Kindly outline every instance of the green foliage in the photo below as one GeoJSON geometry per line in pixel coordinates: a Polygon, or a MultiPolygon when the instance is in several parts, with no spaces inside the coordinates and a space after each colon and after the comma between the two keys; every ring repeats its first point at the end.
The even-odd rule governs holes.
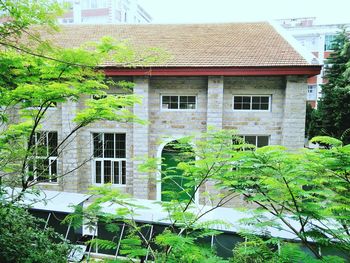
{"type": "MultiPolygon", "coordinates": [[[[29,172],[31,164],[37,155],[38,147],[34,139],[35,134],[42,129],[42,125],[54,108],[59,108],[66,103],[77,103],[74,121],[71,125],[71,129],[67,136],[61,138],[57,149],[53,149],[59,156],[79,130],[95,122],[104,121],[131,122],[146,123],[134,115],[131,110],[135,103],[141,103],[141,98],[132,94],[133,84],[125,81],[116,82],[111,79],[106,79],[104,72],[97,70],[106,60],[113,60],[123,66],[141,65],[160,59],[166,59],[166,54],[160,50],[155,48],[145,49],[141,52],[137,52],[125,42],[121,42],[107,36],[95,43],[87,43],[80,47],[67,49],[59,47],[49,41],[52,31],[60,30],[56,23],[56,16],[62,13],[62,8],[54,1],[37,0],[39,1],[25,0],[21,1],[0,1],[1,18],[5,20],[0,29],[1,42],[0,67],[0,157],[1,184],[12,187],[19,186],[24,190],[34,186],[39,182],[32,177],[39,169],[35,169],[29,172]],[[110,87],[123,89],[128,95],[112,96],[106,92],[110,87]],[[89,99],[94,95],[101,96],[99,100],[89,99]]],[[[69,175],[69,170],[65,174],[53,175],[57,177],[69,175]]],[[[41,170],[48,170],[47,166],[41,170]]]]}
{"type": "Polygon", "coordinates": [[[273,256],[273,251],[272,253],[270,246],[269,248],[266,242],[265,242],[261,239],[257,237],[251,236],[250,238],[246,238],[246,241],[238,244],[239,245],[236,245],[233,251],[233,257],[231,261],[231,262],[236,263],[244,262],[249,263],[262,263],[266,262],[272,258],[273,256]]]}
{"type": "Polygon", "coordinates": [[[338,139],[327,136],[316,136],[309,141],[312,143],[317,143],[321,146],[323,146],[329,148],[335,146],[341,146],[342,144],[343,143],[339,140],[338,139]]]}
{"type": "Polygon", "coordinates": [[[7,205],[0,204],[0,262],[34,262],[43,263],[50,259],[50,262],[66,262],[69,249],[69,245],[64,241],[62,237],[49,228],[44,230],[41,225],[45,223],[31,215],[23,208],[7,205]]]}
{"type": "MultiPolygon", "coordinates": [[[[322,97],[318,105],[318,112],[314,117],[313,121],[319,125],[316,129],[318,133],[312,135],[328,135],[339,139],[346,130],[350,128],[350,80],[349,76],[350,68],[350,47],[348,33],[345,29],[338,33],[333,45],[334,49],[325,63],[325,77],[328,82],[322,85],[322,97]]],[[[346,144],[350,143],[350,138],[348,133],[347,136],[343,138],[344,143],[346,144]]]]}

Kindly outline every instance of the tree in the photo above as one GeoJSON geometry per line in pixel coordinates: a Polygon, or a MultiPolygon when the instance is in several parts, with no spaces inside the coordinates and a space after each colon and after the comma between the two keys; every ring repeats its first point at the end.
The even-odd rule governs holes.
{"type": "Polygon", "coordinates": [[[129,110],[136,103],[140,103],[140,98],[132,94],[117,97],[109,95],[104,91],[111,86],[116,86],[131,91],[133,84],[126,82],[115,82],[111,79],[107,79],[102,71],[98,70],[100,64],[105,60],[114,60],[121,65],[131,65],[138,63],[153,61],[157,56],[157,49],[147,49],[141,54],[119,42],[109,37],[104,37],[97,43],[91,43],[77,48],[65,49],[57,46],[49,41],[40,39],[41,33],[59,29],[56,25],[56,15],[62,12],[59,6],[53,1],[40,0],[36,1],[27,0],[23,1],[0,1],[1,18],[6,20],[1,27],[0,32],[2,49],[0,55],[0,123],[1,127],[0,136],[0,186],[21,187],[22,191],[16,199],[20,198],[23,192],[41,182],[52,180],[68,175],[89,160],[88,158],[69,171],[59,175],[48,176],[48,169],[53,164],[48,161],[53,152],[58,158],[77,132],[91,123],[101,120],[122,121],[133,121],[144,123],[129,110]],[[47,148],[40,132],[47,113],[50,108],[69,102],[74,102],[85,99],[85,107],[76,112],[75,125],[68,134],[56,145],[47,148]],[[89,99],[94,95],[98,95],[102,98],[98,100],[89,99]]]}
{"type": "Polygon", "coordinates": [[[338,33],[333,43],[333,50],[329,57],[325,62],[325,78],[327,82],[322,85],[322,97],[318,105],[319,116],[315,118],[314,122],[319,126],[315,128],[319,130],[318,135],[326,135],[338,138],[344,137],[343,139],[346,144],[350,143],[350,139],[349,134],[345,133],[350,127],[350,48],[349,33],[344,29],[339,33],[338,33]]]}
{"type": "MultiPolygon", "coordinates": [[[[181,170],[186,183],[173,189],[166,189],[171,200],[161,203],[170,223],[163,232],[151,236],[143,234],[149,225],[140,225],[133,219],[141,207],[131,199],[111,188],[93,188],[91,193],[97,197],[91,206],[84,211],[79,207],[79,213],[70,218],[75,225],[84,218],[93,226],[97,221],[104,222],[115,236],[112,241],[95,239],[92,243],[97,244],[103,248],[115,249],[120,237],[115,225],[117,221],[125,223],[129,229],[128,235],[121,243],[121,253],[130,258],[144,260],[147,254],[157,262],[201,262],[206,258],[210,262],[220,262],[224,260],[215,256],[215,252],[197,245],[202,238],[218,235],[220,232],[211,229],[218,225],[224,226],[228,223],[218,220],[201,222],[204,216],[220,207],[229,205],[235,197],[243,195],[247,202],[256,205],[248,210],[253,213],[241,222],[255,227],[245,230],[250,233],[245,242],[235,246],[232,262],[291,262],[291,258],[305,262],[345,262],[339,257],[325,256],[319,253],[319,247],[333,247],[348,254],[350,250],[349,219],[349,204],[350,146],[345,146],[337,139],[326,137],[318,137],[313,140],[330,147],[323,149],[307,150],[297,153],[290,152],[281,146],[268,146],[257,149],[253,146],[245,143],[231,131],[213,131],[181,139],[174,146],[182,149],[176,169],[181,170]],[[314,257],[302,252],[299,246],[294,246],[270,236],[269,227],[282,229],[293,234],[313,253],[314,257]],[[106,203],[113,206],[112,213],[106,213],[102,205],[106,203]],[[195,195],[199,190],[202,198],[198,205],[193,202],[195,195]],[[253,235],[264,236],[268,243],[253,235]],[[274,252],[278,242],[280,246],[279,252],[274,252]],[[191,198],[178,198],[188,193],[191,198]]],[[[143,171],[156,172],[160,160],[151,159],[140,167],[143,171]]],[[[164,180],[178,182],[177,174],[169,167],[165,172],[164,180]]]]}
{"type": "Polygon", "coordinates": [[[30,215],[20,204],[25,192],[42,182],[68,175],[90,159],[84,161],[63,174],[55,174],[48,179],[48,170],[52,164],[48,161],[53,152],[58,158],[78,131],[92,123],[101,120],[126,121],[136,121],[143,123],[128,110],[136,103],[141,99],[131,94],[117,97],[108,95],[105,90],[115,85],[128,90],[132,89],[132,84],[125,82],[116,83],[105,77],[99,66],[105,59],[112,59],[123,65],[131,65],[136,62],[153,60],[156,55],[155,48],[139,55],[132,49],[108,37],[104,37],[97,43],[91,43],[79,48],[64,49],[40,37],[43,32],[48,33],[59,29],[56,23],[57,15],[62,14],[62,9],[55,1],[35,0],[0,0],[0,18],[2,22],[0,29],[0,211],[1,218],[0,227],[0,262],[45,262],[49,259],[54,262],[65,262],[69,246],[62,238],[51,230],[40,227],[40,222],[30,215]],[[75,124],[68,135],[64,137],[57,145],[46,145],[41,130],[46,114],[51,107],[58,107],[65,102],[75,102],[93,95],[100,95],[100,100],[86,99],[84,108],[78,111],[74,120],[75,124]],[[20,191],[9,191],[8,188],[20,187],[20,191]]]}
{"type": "Polygon", "coordinates": [[[343,147],[341,142],[333,138],[323,137],[314,139],[324,144],[333,145],[333,147],[326,149],[307,150],[297,153],[288,152],[283,146],[268,146],[260,148],[255,151],[244,151],[233,157],[232,162],[236,164],[231,173],[227,173],[225,177],[217,178],[221,187],[225,187],[230,191],[240,193],[245,196],[247,201],[257,204],[256,215],[246,221],[247,224],[254,225],[257,230],[261,226],[263,230],[267,227],[283,227],[298,237],[307,248],[318,258],[322,258],[317,246],[332,246],[337,247],[349,253],[350,249],[349,220],[349,165],[349,149],[347,145],[343,147]]]}
{"type": "Polygon", "coordinates": [[[70,246],[62,237],[49,228],[43,229],[42,227],[45,223],[31,215],[23,208],[9,204],[4,204],[0,203],[0,237],[0,262],[47,262],[48,258],[51,262],[60,263],[66,262],[66,259],[70,246]]]}

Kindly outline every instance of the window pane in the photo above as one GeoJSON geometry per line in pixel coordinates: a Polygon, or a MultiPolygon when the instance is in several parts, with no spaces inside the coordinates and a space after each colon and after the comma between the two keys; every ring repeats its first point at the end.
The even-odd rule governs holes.
{"type": "Polygon", "coordinates": [[[180,103],[187,103],[188,101],[188,97],[186,96],[180,96],[180,103]]]}
{"type": "Polygon", "coordinates": [[[258,139],[257,146],[258,147],[260,147],[267,146],[269,141],[269,137],[267,136],[258,136],[257,141],[258,139]]]}
{"type": "Polygon", "coordinates": [[[247,110],[251,109],[250,108],[250,103],[243,103],[242,105],[242,109],[247,110]]]}
{"type": "Polygon", "coordinates": [[[112,170],[111,161],[104,161],[104,181],[105,185],[107,183],[111,183],[112,170]]]}
{"type": "Polygon", "coordinates": [[[235,103],[234,105],[234,109],[242,109],[243,108],[243,104],[241,103],[235,103]]]}
{"type": "Polygon", "coordinates": [[[235,96],[234,99],[235,104],[236,102],[239,103],[243,102],[243,97],[241,96],[235,96]]]}
{"type": "Polygon", "coordinates": [[[178,103],[171,103],[169,109],[178,109],[179,107],[178,103]]]}
{"type": "Polygon", "coordinates": [[[103,134],[99,133],[93,133],[93,144],[94,150],[93,148],[94,157],[103,157],[103,134]]]}
{"type": "Polygon", "coordinates": [[[170,96],[170,102],[169,109],[178,109],[179,107],[178,100],[179,100],[178,96],[170,96]]]}
{"type": "Polygon", "coordinates": [[[196,103],[196,96],[188,96],[187,99],[188,97],[188,102],[191,103],[196,103]]]}
{"type": "Polygon", "coordinates": [[[260,104],[258,103],[253,103],[252,106],[252,110],[259,110],[260,108],[260,104]]]}
{"type": "Polygon", "coordinates": [[[260,107],[261,110],[268,110],[269,108],[269,104],[268,103],[266,104],[261,104],[260,107]]]}
{"type": "Polygon", "coordinates": [[[250,103],[251,101],[251,97],[243,97],[243,103],[250,103]]]}
{"type": "Polygon", "coordinates": [[[255,145],[256,147],[256,136],[245,136],[245,138],[244,138],[246,142],[246,143],[255,145]]]}
{"type": "Polygon", "coordinates": [[[178,96],[170,96],[171,103],[178,103],[178,96]]]}
{"type": "Polygon", "coordinates": [[[34,166],[34,161],[32,158],[30,161],[29,159],[28,166],[28,180],[32,181],[33,179],[34,181],[34,174],[33,176],[34,166]]]}
{"type": "Polygon", "coordinates": [[[104,157],[107,158],[114,158],[114,144],[115,146],[114,138],[114,134],[106,133],[104,135],[104,157]]]}
{"type": "Polygon", "coordinates": [[[51,182],[57,182],[57,160],[52,160],[51,163],[50,167],[51,171],[50,178],[51,178],[51,182]]]}
{"type": "Polygon", "coordinates": [[[118,158],[126,158],[126,135],[124,134],[116,134],[115,154],[115,157],[118,158]]]}
{"type": "Polygon", "coordinates": [[[260,103],[260,97],[255,97],[257,96],[253,97],[252,98],[252,102],[255,103],[260,103]]]}
{"type": "Polygon", "coordinates": [[[164,104],[165,103],[169,103],[170,101],[170,96],[162,96],[162,103],[164,104]]]}
{"type": "Polygon", "coordinates": [[[46,157],[48,153],[47,152],[47,139],[46,134],[45,132],[41,132],[36,134],[36,138],[37,152],[37,156],[39,156],[46,157]]]}
{"type": "Polygon", "coordinates": [[[263,96],[265,97],[261,97],[261,103],[269,103],[269,97],[267,96],[263,96]]]}
{"type": "Polygon", "coordinates": [[[96,161],[95,164],[95,182],[97,183],[101,183],[101,161],[96,161]]]}
{"type": "Polygon", "coordinates": [[[126,184],[126,161],[122,161],[122,184],[126,184]]]}
{"type": "Polygon", "coordinates": [[[49,156],[57,156],[58,154],[57,148],[58,142],[58,136],[57,132],[49,132],[48,135],[48,144],[49,142],[48,148],[49,146],[48,150],[49,156]]]}
{"type": "Polygon", "coordinates": [[[187,108],[188,104],[186,103],[180,103],[180,109],[187,109],[188,107],[187,108]]]}
{"type": "Polygon", "coordinates": [[[49,181],[49,160],[43,159],[36,159],[35,164],[36,162],[36,167],[35,167],[36,172],[35,172],[37,176],[37,181],[45,181],[45,182],[49,181]]]}
{"type": "Polygon", "coordinates": [[[120,175],[119,172],[120,174],[119,163],[121,162],[113,162],[114,166],[114,174],[113,183],[115,184],[119,184],[120,182],[119,177],[120,179],[120,175]]]}

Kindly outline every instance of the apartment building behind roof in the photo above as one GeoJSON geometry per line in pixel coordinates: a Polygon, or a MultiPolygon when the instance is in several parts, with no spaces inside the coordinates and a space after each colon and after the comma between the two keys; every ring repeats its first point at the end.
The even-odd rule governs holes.
{"type": "MultiPolygon", "coordinates": [[[[332,51],[332,41],[334,40],[336,33],[340,31],[344,27],[350,28],[350,23],[342,24],[317,24],[316,17],[305,17],[303,18],[282,19],[278,20],[279,24],[283,27],[298,41],[314,55],[322,64],[326,58],[327,59],[332,51]]],[[[313,107],[317,107],[317,100],[321,97],[322,93],[321,85],[326,81],[323,77],[323,69],[320,74],[316,76],[312,77],[308,79],[308,85],[307,100],[313,107]]]]}
{"type": "Polygon", "coordinates": [[[131,24],[148,23],[152,22],[152,18],[143,7],[139,5],[137,0],[59,0],[57,1],[68,6],[68,10],[63,16],[59,18],[59,23],[64,24],[110,24],[129,23],[131,24]]]}

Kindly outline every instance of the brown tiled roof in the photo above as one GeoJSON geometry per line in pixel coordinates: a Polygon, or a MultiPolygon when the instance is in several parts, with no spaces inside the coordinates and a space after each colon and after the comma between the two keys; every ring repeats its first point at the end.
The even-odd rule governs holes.
{"type": "MultiPolygon", "coordinates": [[[[77,47],[88,41],[97,41],[104,36],[110,36],[119,40],[123,40],[127,39],[135,48],[150,47],[158,47],[170,54],[170,58],[166,60],[148,66],[167,67],[258,67],[281,66],[304,66],[311,65],[268,23],[232,23],[222,24],[154,25],[150,24],[144,25],[72,25],[62,26],[61,31],[50,37],[57,44],[66,47],[77,47]]],[[[119,66],[109,62],[104,66],[119,66]]]]}

